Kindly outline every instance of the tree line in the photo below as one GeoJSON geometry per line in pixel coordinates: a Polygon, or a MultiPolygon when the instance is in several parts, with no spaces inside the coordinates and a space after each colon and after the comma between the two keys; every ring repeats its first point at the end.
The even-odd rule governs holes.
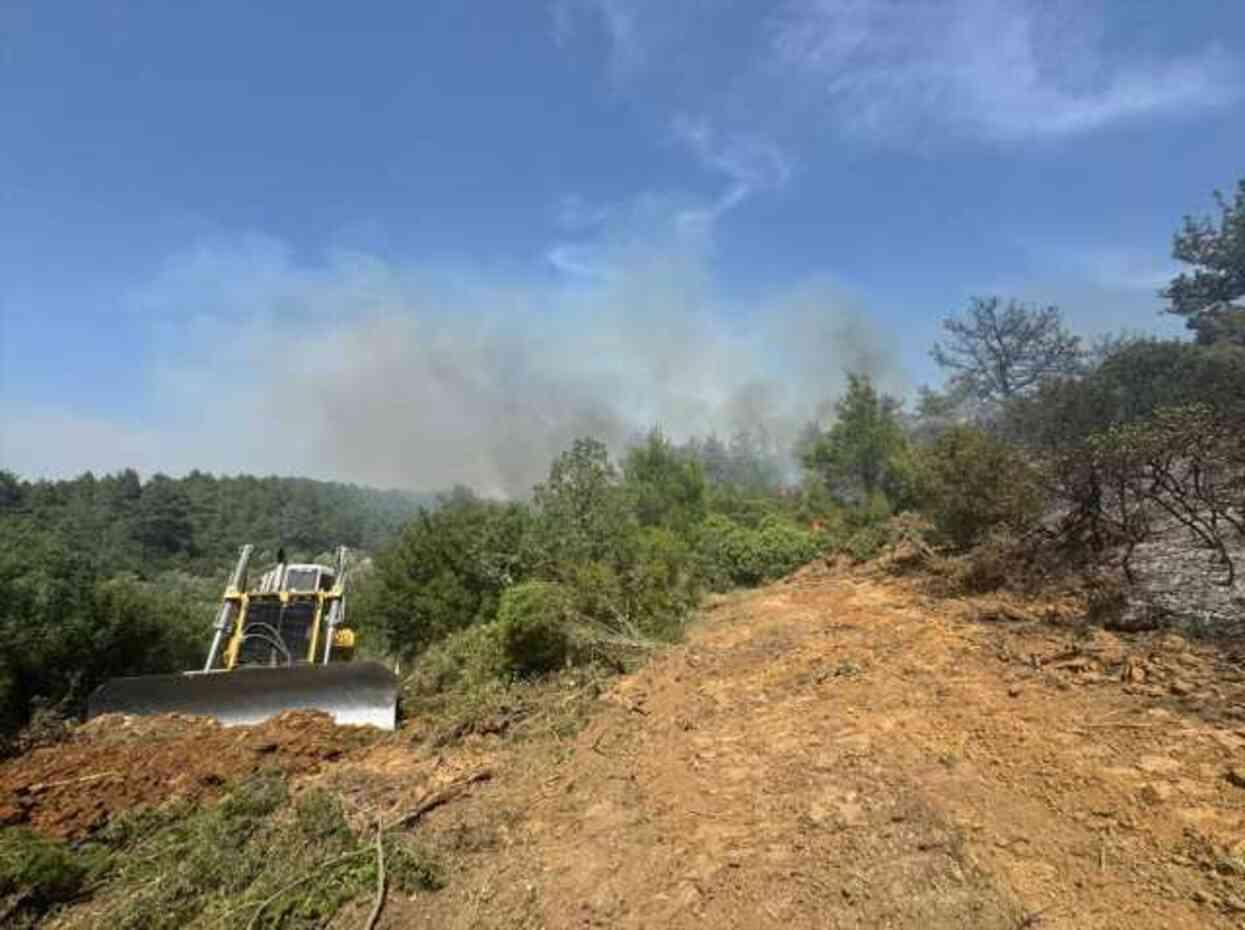
{"type": "Polygon", "coordinates": [[[261,551],[274,552],[279,545],[309,557],[339,544],[371,550],[387,539],[431,496],[398,491],[382,491],[345,484],[287,477],[215,476],[195,470],[180,479],[157,473],[144,481],[133,469],[98,477],[89,472],[70,480],[24,480],[0,470],[0,530],[7,539],[20,530],[66,547],[94,566],[100,574],[132,573],[144,578],[174,568],[202,575],[225,573],[242,542],[251,542],[261,551]]]}

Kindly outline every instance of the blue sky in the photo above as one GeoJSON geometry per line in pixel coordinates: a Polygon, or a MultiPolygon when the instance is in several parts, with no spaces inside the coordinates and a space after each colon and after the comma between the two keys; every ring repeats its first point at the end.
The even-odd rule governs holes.
{"type": "Polygon", "coordinates": [[[678,434],[769,423],[777,437],[834,395],[845,367],[866,367],[897,392],[937,378],[926,356],[940,318],[980,292],[1058,304],[1086,335],[1128,327],[1176,333],[1154,292],[1171,273],[1170,238],[1183,213],[1210,211],[1212,189],[1230,187],[1245,171],[1245,5],[1197,0],[1176,6],[1155,0],[785,0],[774,2],[611,0],[493,3],[212,2],[8,0],[0,9],[0,462],[27,475],[121,468],[282,471],[425,488],[463,477],[490,491],[523,488],[567,437],[588,429],[616,439],[655,421],[678,434]]]}

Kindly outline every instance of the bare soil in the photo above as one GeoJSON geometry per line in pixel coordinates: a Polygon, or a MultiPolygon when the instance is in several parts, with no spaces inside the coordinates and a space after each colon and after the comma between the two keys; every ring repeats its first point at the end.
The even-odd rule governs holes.
{"type": "MultiPolygon", "coordinates": [[[[0,805],[53,834],[75,835],[123,804],[159,801],[170,789],[195,791],[218,766],[286,766],[302,783],[335,786],[362,823],[394,819],[441,785],[487,768],[493,777],[426,815],[412,828],[448,865],[449,887],[413,898],[391,891],[379,927],[511,927],[940,928],[1245,928],[1245,652],[1191,643],[1173,634],[1115,635],[1083,628],[1069,604],[925,597],[913,584],[876,574],[816,567],[767,588],[722,598],[707,607],[685,641],[614,685],[578,736],[485,734],[439,749],[418,719],[396,735],[356,735],[303,715],[244,732],[188,723],[188,733],[120,739],[106,726],[0,767],[0,805]],[[34,790],[35,785],[124,767],[125,779],[34,790]],[[164,775],[159,788],[135,773],[149,764],[164,775]],[[122,800],[89,808],[95,794],[122,800]]],[[[343,911],[333,926],[359,926],[370,902],[343,911]]]]}
{"type": "Polygon", "coordinates": [[[359,727],[335,727],[329,715],[291,711],[257,727],[224,728],[208,719],[177,715],[150,717],[103,715],[76,729],[66,742],[38,748],[0,765],[0,826],[27,825],[47,835],[72,839],[82,838],[114,816],[139,806],[157,805],[173,798],[195,801],[215,797],[230,783],[260,770],[275,770],[291,775],[313,773],[376,740],[376,730],[359,727]]]}

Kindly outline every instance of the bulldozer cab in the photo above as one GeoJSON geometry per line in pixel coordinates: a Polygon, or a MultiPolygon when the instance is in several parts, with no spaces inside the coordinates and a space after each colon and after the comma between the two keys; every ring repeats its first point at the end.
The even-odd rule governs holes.
{"type": "Polygon", "coordinates": [[[221,654],[219,667],[211,656],[209,668],[220,667],[295,665],[345,659],[354,639],[340,624],[344,617],[344,589],[336,582],[343,572],[315,563],[279,564],[264,574],[252,591],[227,590],[224,604],[236,618],[232,625],[232,635],[221,654]]]}
{"type": "Polygon", "coordinates": [[[264,575],[264,579],[260,586],[260,591],[274,591],[290,593],[313,593],[317,591],[328,591],[333,589],[335,573],[326,566],[312,563],[297,563],[277,567],[264,575]]]}

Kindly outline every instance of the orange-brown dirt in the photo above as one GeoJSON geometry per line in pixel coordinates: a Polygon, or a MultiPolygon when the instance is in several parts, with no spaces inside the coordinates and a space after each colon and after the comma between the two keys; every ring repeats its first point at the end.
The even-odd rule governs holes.
{"type": "MultiPolygon", "coordinates": [[[[1238,657],[1170,635],[1116,636],[1056,622],[1069,616],[1067,605],[1020,604],[996,598],[956,601],[928,599],[910,584],[875,574],[810,570],[769,588],[718,599],[689,632],[688,639],[614,685],[586,727],[570,741],[529,728],[525,739],[494,733],[438,750],[420,739],[420,723],[353,749],[346,737],[337,759],[293,749],[265,751],[308,781],[337,788],[362,823],[407,811],[435,785],[487,766],[494,777],[425,816],[413,829],[447,864],[448,887],[413,899],[391,891],[380,927],[488,928],[492,927],[945,928],[1243,928],[1245,912],[1245,678],[1238,657]]],[[[195,779],[209,739],[247,745],[253,736],[212,729],[147,747],[144,740],[117,740],[97,733],[4,766],[0,778],[8,804],[16,779],[81,777],[121,763],[163,753],[165,778],[195,779]],[[59,752],[73,767],[51,765],[59,752]]],[[[65,787],[30,810],[35,826],[68,833],[52,813],[65,787]]],[[[369,902],[362,902],[333,925],[357,926],[369,902]]],[[[283,723],[254,730],[274,740],[283,723]]]]}
{"type": "Polygon", "coordinates": [[[337,728],[326,714],[289,712],[258,727],[223,728],[209,719],[172,715],[150,718],[104,715],[81,727],[64,743],[39,748],[0,765],[0,825],[24,824],[50,836],[80,839],[112,817],[139,805],[152,805],[177,797],[192,801],[214,797],[228,784],[259,770],[277,770],[291,775],[311,773],[374,740],[376,732],[366,728],[337,728]]]}

